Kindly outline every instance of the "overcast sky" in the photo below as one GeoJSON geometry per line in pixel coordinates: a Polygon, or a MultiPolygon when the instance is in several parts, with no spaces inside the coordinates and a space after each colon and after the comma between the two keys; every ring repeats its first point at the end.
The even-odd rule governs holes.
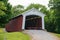
{"type": "Polygon", "coordinates": [[[13,6],[20,5],[18,4],[25,6],[26,8],[29,4],[33,3],[37,4],[35,3],[45,5],[47,8],[49,1],[50,0],[9,0],[9,3],[13,6]]]}

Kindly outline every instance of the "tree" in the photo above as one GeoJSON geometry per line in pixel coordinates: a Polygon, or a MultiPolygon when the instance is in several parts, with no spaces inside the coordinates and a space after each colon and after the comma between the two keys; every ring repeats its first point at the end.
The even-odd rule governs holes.
{"type": "Polygon", "coordinates": [[[54,10],[50,9],[48,12],[48,13],[45,18],[45,23],[47,31],[51,32],[55,32],[56,27],[54,26],[56,26],[55,21],[55,17],[54,13],[55,15],[54,10]]]}
{"type": "Polygon", "coordinates": [[[14,6],[12,9],[12,17],[14,17],[21,14],[23,11],[24,13],[24,6],[20,5],[16,5],[18,6],[14,6]]]}
{"type": "Polygon", "coordinates": [[[58,33],[60,33],[60,10],[59,12],[60,8],[60,0],[50,0],[49,2],[49,6],[51,10],[52,8],[54,10],[55,20],[54,19],[55,23],[56,27],[55,25],[56,29],[55,27],[56,30],[54,30],[58,33]]]}
{"type": "Polygon", "coordinates": [[[44,6],[40,4],[31,4],[25,9],[28,10],[32,8],[35,8],[42,12],[46,12],[44,11],[48,9],[44,6]]]}
{"type": "Polygon", "coordinates": [[[3,2],[1,0],[0,2],[0,16],[6,15],[4,14],[6,13],[2,10],[6,10],[6,8],[3,2]]]}
{"type": "Polygon", "coordinates": [[[8,2],[8,0],[0,0],[0,27],[4,26],[2,27],[4,27],[7,22],[9,22],[10,17],[11,19],[11,13],[12,15],[11,11],[11,7],[12,7],[8,2]]]}

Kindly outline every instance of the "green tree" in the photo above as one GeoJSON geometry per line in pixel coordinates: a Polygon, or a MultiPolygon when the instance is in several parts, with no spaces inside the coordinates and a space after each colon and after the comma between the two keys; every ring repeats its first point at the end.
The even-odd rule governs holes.
{"type": "Polygon", "coordinates": [[[55,22],[56,27],[55,25],[56,29],[55,31],[58,33],[60,33],[60,10],[59,12],[60,8],[60,0],[50,0],[49,3],[50,10],[51,9],[52,9],[54,10],[55,20],[54,19],[55,22]]]}
{"type": "Polygon", "coordinates": [[[44,6],[40,4],[31,4],[25,9],[28,10],[32,8],[35,8],[42,12],[45,12],[46,9],[47,12],[47,8],[44,6]]]}
{"type": "Polygon", "coordinates": [[[12,17],[14,17],[21,14],[23,11],[24,13],[24,6],[20,5],[16,5],[18,6],[14,6],[12,9],[12,17]]]}
{"type": "Polygon", "coordinates": [[[0,27],[4,26],[2,27],[4,27],[7,22],[8,22],[11,17],[11,13],[12,15],[11,11],[11,7],[12,7],[8,2],[8,0],[0,0],[0,27]]]}
{"type": "Polygon", "coordinates": [[[56,29],[55,25],[56,26],[55,21],[55,17],[54,13],[55,15],[54,10],[50,9],[48,12],[48,13],[45,18],[45,23],[47,31],[54,32],[55,32],[55,27],[56,29]]]}

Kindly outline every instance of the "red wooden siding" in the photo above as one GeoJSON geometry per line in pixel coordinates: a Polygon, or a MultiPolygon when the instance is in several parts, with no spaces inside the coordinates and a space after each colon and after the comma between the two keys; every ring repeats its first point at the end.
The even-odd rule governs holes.
{"type": "Polygon", "coordinates": [[[22,29],[22,24],[23,16],[20,16],[16,18],[11,20],[7,25],[6,23],[6,31],[11,32],[17,31],[21,31],[22,29]]]}
{"type": "Polygon", "coordinates": [[[39,18],[37,20],[37,27],[40,29],[42,29],[42,20],[43,19],[39,18]]]}

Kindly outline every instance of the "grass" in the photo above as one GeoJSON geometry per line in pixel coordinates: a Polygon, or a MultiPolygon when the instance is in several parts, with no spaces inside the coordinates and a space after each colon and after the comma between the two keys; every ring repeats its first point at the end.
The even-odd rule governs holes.
{"type": "Polygon", "coordinates": [[[60,38],[60,34],[57,34],[55,33],[56,36],[60,38]]]}
{"type": "Polygon", "coordinates": [[[58,38],[56,39],[60,40],[60,34],[54,33],[53,34],[58,38]]]}
{"type": "Polygon", "coordinates": [[[4,38],[7,40],[30,40],[30,39],[29,35],[25,34],[21,32],[14,32],[6,33],[8,32],[5,33],[2,29],[1,27],[0,29],[0,40],[4,40],[4,38]]]}
{"type": "Polygon", "coordinates": [[[56,33],[50,33],[58,37],[59,38],[60,38],[60,34],[56,33]]]}

